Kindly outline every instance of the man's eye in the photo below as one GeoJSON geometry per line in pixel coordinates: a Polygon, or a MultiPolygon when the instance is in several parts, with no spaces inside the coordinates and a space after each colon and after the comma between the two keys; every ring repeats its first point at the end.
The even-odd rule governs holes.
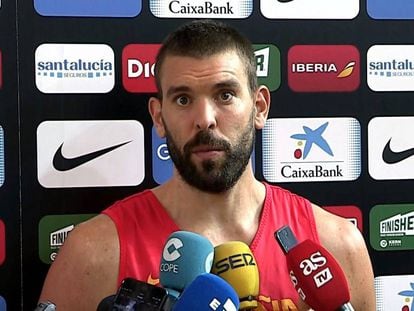
{"type": "Polygon", "coordinates": [[[233,96],[234,95],[230,92],[224,92],[219,95],[221,101],[227,102],[232,100],[233,96]]]}
{"type": "Polygon", "coordinates": [[[177,98],[176,101],[177,104],[183,106],[187,105],[189,102],[189,98],[184,96],[181,96],[177,98]]]}

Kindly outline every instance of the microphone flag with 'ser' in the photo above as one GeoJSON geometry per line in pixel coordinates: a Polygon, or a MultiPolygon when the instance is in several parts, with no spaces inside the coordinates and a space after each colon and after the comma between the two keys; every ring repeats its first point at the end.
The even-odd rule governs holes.
{"type": "Polygon", "coordinates": [[[350,303],[350,294],[347,280],[343,271],[334,257],[329,251],[322,246],[308,239],[298,243],[292,231],[288,226],[285,226],[275,232],[275,237],[286,254],[287,267],[290,272],[290,276],[293,283],[302,300],[313,309],[317,311],[352,311],[354,310],[350,303]]]}
{"type": "Polygon", "coordinates": [[[210,273],[204,273],[196,277],[193,282],[188,285],[176,303],[172,310],[177,311],[235,311],[239,310],[239,299],[237,294],[230,284],[220,277],[210,273]]]}
{"type": "Polygon", "coordinates": [[[221,277],[229,283],[234,288],[238,295],[240,302],[240,310],[256,308],[258,305],[256,298],[259,293],[259,273],[256,261],[248,245],[240,241],[231,241],[215,246],[213,266],[211,272],[221,277]]]}
{"type": "Polygon", "coordinates": [[[214,252],[214,248],[210,241],[205,237],[196,233],[187,231],[176,231],[169,236],[164,246],[160,266],[160,282],[162,286],[168,289],[169,294],[178,297],[185,287],[189,284],[199,275],[203,273],[207,273],[211,271],[214,252]]]}

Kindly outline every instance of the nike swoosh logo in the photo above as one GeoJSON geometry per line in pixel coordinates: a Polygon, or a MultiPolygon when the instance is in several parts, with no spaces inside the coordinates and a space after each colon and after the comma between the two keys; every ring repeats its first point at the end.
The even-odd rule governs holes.
{"type": "Polygon", "coordinates": [[[414,148],[412,148],[405,150],[397,152],[393,151],[390,146],[391,138],[390,138],[383,150],[382,157],[385,163],[390,164],[394,164],[402,161],[414,155],[414,148]]]}
{"type": "Polygon", "coordinates": [[[62,143],[54,155],[53,161],[53,165],[56,170],[61,171],[67,171],[75,168],[88,162],[124,145],[130,143],[131,141],[126,142],[122,143],[112,146],[99,150],[79,156],[78,157],[70,158],[65,157],[62,153],[62,148],[64,143],[62,143]]]}

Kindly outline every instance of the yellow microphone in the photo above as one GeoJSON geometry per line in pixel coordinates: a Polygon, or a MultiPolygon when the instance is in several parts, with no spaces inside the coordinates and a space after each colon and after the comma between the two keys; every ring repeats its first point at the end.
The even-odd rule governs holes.
{"type": "Polygon", "coordinates": [[[256,261],[248,245],[240,241],[230,241],[214,247],[214,258],[211,273],[218,275],[228,282],[235,290],[239,296],[240,304],[239,310],[247,310],[256,308],[258,305],[256,298],[259,293],[259,273],[256,261]]]}

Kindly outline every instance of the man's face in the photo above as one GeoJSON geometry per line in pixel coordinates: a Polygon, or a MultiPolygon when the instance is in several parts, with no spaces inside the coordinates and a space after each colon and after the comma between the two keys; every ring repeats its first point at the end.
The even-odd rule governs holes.
{"type": "Polygon", "coordinates": [[[167,57],[163,65],[161,83],[163,94],[161,115],[164,132],[171,157],[179,174],[189,184],[203,191],[215,193],[223,192],[233,187],[244,171],[249,161],[254,142],[255,132],[254,120],[255,112],[252,95],[248,89],[247,79],[244,67],[236,53],[227,52],[210,57],[201,59],[173,56],[167,57]]]}

